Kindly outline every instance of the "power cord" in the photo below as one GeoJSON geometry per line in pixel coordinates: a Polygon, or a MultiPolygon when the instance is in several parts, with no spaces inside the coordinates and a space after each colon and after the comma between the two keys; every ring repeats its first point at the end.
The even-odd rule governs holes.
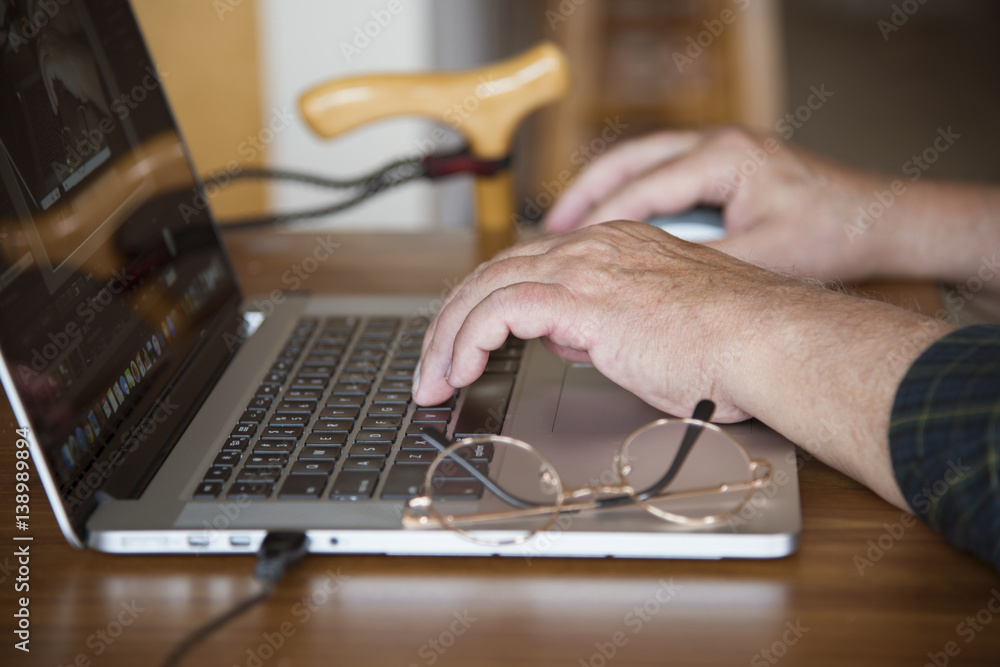
{"type": "Polygon", "coordinates": [[[434,180],[462,173],[469,173],[481,176],[493,176],[510,167],[511,161],[509,157],[493,161],[481,160],[473,156],[467,146],[454,153],[438,154],[396,161],[364,177],[353,179],[338,179],[288,170],[251,168],[243,170],[236,174],[221,172],[211,174],[205,178],[205,185],[214,185],[222,187],[235,180],[271,180],[291,182],[332,190],[355,190],[347,199],[334,204],[318,208],[223,222],[222,229],[228,232],[246,231],[328,216],[352,208],[385,191],[413,181],[425,178],[434,180]]]}
{"type": "Polygon", "coordinates": [[[166,667],[176,667],[193,648],[214,632],[260,603],[271,597],[278,581],[282,578],[287,570],[303,559],[308,552],[308,539],[304,533],[297,532],[270,533],[266,536],[258,553],[254,573],[255,578],[261,582],[262,590],[191,633],[175,647],[163,664],[166,667]]]}

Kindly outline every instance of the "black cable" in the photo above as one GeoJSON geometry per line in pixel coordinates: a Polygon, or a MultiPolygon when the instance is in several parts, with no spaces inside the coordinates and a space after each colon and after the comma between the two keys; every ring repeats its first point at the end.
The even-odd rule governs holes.
{"type": "Polygon", "coordinates": [[[164,667],[177,667],[188,652],[212,633],[267,599],[273,594],[276,584],[283,576],[288,568],[300,561],[308,552],[308,540],[304,533],[270,533],[266,536],[258,553],[258,558],[253,575],[262,583],[262,590],[191,633],[177,645],[163,663],[164,667]]]}
{"type": "Polygon", "coordinates": [[[329,189],[343,190],[354,189],[358,191],[354,196],[335,204],[323,207],[244,219],[232,222],[223,221],[221,228],[225,231],[245,231],[332,215],[351,208],[384,191],[427,176],[427,171],[422,158],[413,158],[395,162],[367,176],[351,180],[341,180],[285,170],[249,169],[234,175],[227,173],[211,174],[206,180],[206,184],[222,185],[231,180],[284,180],[329,189]]]}

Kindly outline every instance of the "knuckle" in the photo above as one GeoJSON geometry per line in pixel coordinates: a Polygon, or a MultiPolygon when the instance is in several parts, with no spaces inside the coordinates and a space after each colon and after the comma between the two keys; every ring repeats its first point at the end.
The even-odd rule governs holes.
{"type": "Polygon", "coordinates": [[[709,140],[710,144],[719,147],[729,149],[745,150],[753,147],[760,143],[760,138],[753,132],[746,127],[733,125],[722,128],[713,134],[709,140]]]}

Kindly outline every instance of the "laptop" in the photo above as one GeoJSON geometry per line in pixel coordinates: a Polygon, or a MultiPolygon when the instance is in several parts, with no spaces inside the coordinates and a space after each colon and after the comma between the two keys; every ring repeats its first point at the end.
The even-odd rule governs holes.
{"type": "MultiPolygon", "coordinates": [[[[73,546],[117,553],[255,553],[269,531],[304,530],[312,552],[406,555],[475,555],[668,558],[777,558],[795,551],[800,527],[796,454],[792,444],[756,420],[725,427],[756,457],[770,460],[775,476],[735,518],[709,529],[688,529],[663,522],[636,508],[582,514],[543,539],[512,547],[476,544],[446,530],[404,530],[401,519],[407,498],[419,493],[430,455],[420,424],[432,423],[452,436],[498,432],[531,443],[553,461],[568,486],[608,480],[615,451],[632,429],[664,416],[585,365],[563,362],[537,342],[510,341],[493,355],[483,379],[430,410],[413,405],[409,389],[424,330],[434,313],[431,299],[379,297],[329,298],[303,296],[282,287],[263,297],[244,299],[127,0],[71,0],[36,30],[22,31],[24,17],[5,13],[0,54],[0,313],[0,376],[20,426],[26,427],[31,457],[64,536],[73,546]]],[[[516,486],[518,472],[493,459],[487,473],[503,485],[516,486]]],[[[316,248],[326,261],[337,262],[336,248],[316,248]]]]}

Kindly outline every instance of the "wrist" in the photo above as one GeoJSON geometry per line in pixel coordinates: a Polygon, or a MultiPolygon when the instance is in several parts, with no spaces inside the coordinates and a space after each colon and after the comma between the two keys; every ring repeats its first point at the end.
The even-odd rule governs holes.
{"type": "Polygon", "coordinates": [[[950,324],[887,305],[805,286],[801,292],[776,304],[761,321],[760,334],[747,344],[746,363],[733,380],[735,405],[760,419],[815,456],[866,485],[896,505],[902,502],[888,455],[888,423],[898,385],[916,358],[931,344],[954,329],[950,324]]]}

